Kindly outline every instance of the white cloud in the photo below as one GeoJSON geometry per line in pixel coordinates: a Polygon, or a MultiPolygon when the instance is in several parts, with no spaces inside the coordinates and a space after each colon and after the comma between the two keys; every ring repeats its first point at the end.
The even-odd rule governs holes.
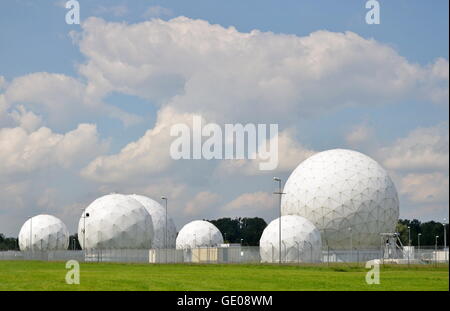
{"type": "Polygon", "coordinates": [[[276,205],[278,201],[277,197],[268,193],[264,192],[256,192],[252,193],[245,193],[240,195],[233,200],[224,205],[221,209],[221,215],[224,217],[260,217],[265,219],[269,221],[275,218],[279,210],[276,205]]]}
{"type": "Polygon", "coordinates": [[[5,87],[6,83],[6,81],[4,77],[5,76],[0,76],[0,90],[1,90],[5,87]]]}
{"type": "Polygon", "coordinates": [[[249,210],[254,210],[254,209],[258,210],[273,209],[273,196],[265,192],[256,192],[254,193],[246,193],[239,196],[230,202],[226,204],[223,208],[223,210],[227,211],[244,210],[248,211],[249,210]]]}
{"type": "Polygon", "coordinates": [[[347,143],[351,146],[356,146],[367,145],[367,143],[372,143],[374,139],[374,129],[371,127],[365,124],[358,124],[352,128],[350,132],[346,135],[345,139],[347,143]]]}
{"type": "Polygon", "coordinates": [[[90,179],[108,183],[120,182],[131,179],[161,172],[168,168],[173,160],[170,156],[170,145],[175,137],[170,137],[170,131],[171,125],[178,123],[192,124],[192,115],[188,114],[180,114],[170,107],[159,111],[156,123],[153,129],[148,130],[140,139],[127,145],[117,154],[105,156],[101,156],[92,161],[82,172],[83,176],[90,179]]]}
{"type": "Polygon", "coordinates": [[[188,202],[184,210],[184,213],[190,216],[195,216],[200,215],[207,209],[211,210],[215,209],[215,205],[219,200],[220,196],[218,194],[207,191],[203,191],[196,194],[193,199],[188,202]]]}
{"type": "Polygon", "coordinates": [[[405,137],[399,139],[390,146],[382,148],[379,153],[384,165],[389,169],[402,170],[414,170],[418,171],[423,170],[448,170],[449,166],[449,132],[448,123],[443,123],[436,126],[425,128],[419,128],[413,131],[405,137]]]}
{"type": "Polygon", "coordinates": [[[117,107],[107,105],[102,102],[102,98],[108,93],[98,87],[87,86],[79,80],[66,75],[43,72],[39,72],[18,77],[9,83],[3,95],[0,93],[0,117],[2,111],[15,105],[25,104],[32,110],[41,111],[48,115],[46,122],[53,125],[63,126],[84,118],[91,118],[92,116],[106,114],[113,118],[119,119],[127,126],[141,121],[141,117],[127,113],[117,107]]]}
{"type": "MultiPolygon", "coordinates": [[[[278,140],[278,166],[274,172],[290,172],[301,163],[301,162],[315,153],[315,151],[308,148],[299,143],[295,138],[293,129],[287,129],[279,133],[278,140]]],[[[224,160],[219,164],[215,173],[218,175],[232,175],[236,174],[243,175],[250,175],[273,174],[274,171],[260,171],[259,166],[261,160],[257,159],[253,160],[246,159],[242,160],[224,160]]]]}
{"type": "Polygon", "coordinates": [[[78,45],[89,61],[80,67],[80,71],[88,80],[89,88],[111,90],[139,96],[160,104],[168,104],[180,111],[194,113],[202,112],[207,118],[219,121],[256,121],[281,120],[285,123],[291,123],[298,118],[351,105],[369,106],[396,102],[413,98],[424,98],[440,102],[448,98],[448,75],[443,74],[448,65],[448,60],[439,59],[428,67],[410,63],[393,49],[374,40],[365,39],[352,32],[338,33],[318,31],[304,37],[256,31],[241,33],[232,27],[226,28],[200,20],[179,17],[168,21],[156,19],[132,25],[105,22],[97,18],[89,18],[82,24],[83,32],[78,45]]]}
{"type": "Polygon", "coordinates": [[[442,173],[429,173],[425,174],[408,174],[402,178],[399,191],[401,195],[406,195],[411,202],[416,203],[448,203],[449,197],[449,176],[442,173]]]}
{"type": "Polygon", "coordinates": [[[23,105],[19,105],[16,110],[15,110],[10,114],[12,118],[17,124],[18,126],[22,128],[28,132],[31,132],[35,130],[42,125],[42,118],[31,111],[27,111],[23,105]]]}
{"type": "Polygon", "coordinates": [[[48,128],[42,127],[33,132],[28,132],[21,127],[0,129],[0,169],[3,179],[11,174],[30,173],[41,168],[55,165],[66,168],[76,165],[82,164],[100,153],[105,151],[106,144],[99,139],[96,126],[91,124],[80,124],[76,129],[65,134],[58,134],[53,132],[48,128]]]}

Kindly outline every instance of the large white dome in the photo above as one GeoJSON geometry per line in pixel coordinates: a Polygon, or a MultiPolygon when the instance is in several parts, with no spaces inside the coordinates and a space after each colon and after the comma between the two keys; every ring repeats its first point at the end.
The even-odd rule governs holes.
{"type": "Polygon", "coordinates": [[[315,154],[300,164],[292,173],[286,183],[282,200],[282,215],[298,215],[306,218],[312,222],[321,232],[324,245],[328,246],[332,249],[350,249],[350,242],[354,248],[378,248],[380,244],[380,233],[387,232],[394,232],[399,214],[399,204],[397,192],[394,184],[386,172],[377,162],[363,154],[355,151],[339,149],[335,149],[315,154]]]}
{"type": "Polygon", "coordinates": [[[178,234],[176,241],[176,249],[184,249],[201,247],[210,246],[216,246],[223,243],[223,238],[221,233],[218,228],[208,221],[203,221],[197,220],[189,223],[184,226],[183,227],[178,234]]]}
{"type": "Polygon", "coordinates": [[[78,232],[78,238],[83,250],[85,240],[87,249],[150,249],[153,236],[153,226],[151,217],[143,205],[131,197],[120,194],[110,194],[97,199],[88,206],[82,214],[79,221],[78,232]],[[83,235],[85,230],[86,236],[83,235]]]}
{"type": "MultiPolygon", "coordinates": [[[[302,217],[295,215],[281,216],[281,262],[320,262],[322,257],[322,248],[321,235],[318,229],[308,220],[302,217]]],[[[270,222],[263,232],[260,241],[260,253],[262,262],[279,262],[279,252],[280,248],[279,237],[279,225],[280,217],[270,222]]]]}
{"type": "MultiPolygon", "coordinates": [[[[164,207],[156,201],[148,197],[134,194],[129,196],[134,198],[144,206],[149,214],[151,215],[152,219],[154,233],[152,245],[152,248],[165,248],[165,228],[166,224],[165,219],[166,216],[164,207]]],[[[175,224],[172,219],[168,215],[167,220],[167,248],[175,248],[176,238],[177,234],[177,230],[175,224]]]]}
{"type": "Polygon", "coordinates": [[[44,251],[55,250],[67,250],[69,243],[69,233],[64,223],[59,219],[53,216],[44,214],[35,216],[27,220],[22,227],[19,233],[19,246],[21,251],[32,250],[44,251]]]}

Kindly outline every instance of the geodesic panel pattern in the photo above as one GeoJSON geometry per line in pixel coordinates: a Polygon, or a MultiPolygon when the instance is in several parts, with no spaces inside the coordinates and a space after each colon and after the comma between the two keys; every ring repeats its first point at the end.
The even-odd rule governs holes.
{"type": "Polygon", "coordinates": [[[78,239],[83,249],[150,249],[153,236],[153,226],[151,217],[143,205],[136,200],[128,196],[120,194],[110,194],[97,199],[88,206],[83,212],[79,221],[78,232],[78,239]]]}
{"type": "Polygon", "coordinates": [[[216,226],[211,223],[207,221],[203,221],[197,220],[198,221],[193,221],[187,224],[182,228],[178,234],[176,241],[176,249],[185,249],[201,247],[210,246],[216,246],[223,243],[223,237],[221,233],[216,226]]]}
{"type": "Polygon", "coordinates": [[[69,233],[64,223],[59,219],[51,215],[41,214],[33,217],[27,220],[22,227],[19,233],[19,247],[21,251],[34,250],[40,251],[59,250],[67,250],[69,243],[69,233]]]}
{"type": "Polygon", "coordinates": [[[389,232],[394,232],[399,214],[399,201],[395,186],[386,172],[377,162],[363,154],[355,151],[340,149],[335,149],[318,153],[305,160],[291,174],[285,185],[282,200],[282,215],[298,215],[306,218],[312,222],[321,232],[324,245],[334,249],[366,248],[379,247],[380,243],[380,233],[389,232]]]}
{"type": "MultiPolygon", "coordinates": [[[[134,198],[144,206],[149,214],[151,215],[152,219],[154,233],[152,245],[152,248],[166,248],[165,243],[165,231],[166,223],[165,218],[166,216],[165,207],[164,207],[156,201],[148,197],[134,194],[129,196],[134,198]]],[[[172,219],[167,215],[167,248],[175,248],[177,232],[177,229],[172,219]]]]}
{"type": "MultiPolygon", "coordinates": [[[[322,246],[321,235],[318,229],[308,220],[302,217],[295,215],[281,216],[281,262],[320,262],[322,257],[322,246]]],[[[277,218],[269,223],[263,232],[260,241],[260,253],[262,262],[279,262],[280,254],[279,230],[280,218],[277,218]]]]}

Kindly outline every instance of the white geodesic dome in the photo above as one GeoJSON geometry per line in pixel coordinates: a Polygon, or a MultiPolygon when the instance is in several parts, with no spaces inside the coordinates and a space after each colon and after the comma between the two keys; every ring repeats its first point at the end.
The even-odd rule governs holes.
{"type": "Polygon", "coordinates": [[[69,233],[64,223],[59,219],[51,215],[42,214],[33,217],[27,220],[22,227],[19,233],[18,240],[19,238],[19,247],[21,251],[35,250],[39,251],[62,250],[67,250],[69,243],[69,233]]]}
{"type": "Polygon", "coordinates": [[[167,234],[167,243],[167,248],[175,248],[176,239],[177,233],[177,229],[173,220],[167,215],[167,233],[166,232],[166,212],[164,207],[156,201],[148,197],[134,194],[129,196],[134,198],[144,206],[149,214],[151,215],[152,219],[154,233],[152,245],[152,248],[165,248],[165,234],[167,234]]]}
{"type": "Polygon", "coordinates": [[[187,249],[201,247],[212,246],[216,246],[223,243],[223,238],[221,233],[218,228],[208,221],[203,221],[197,220],[191,222],[187,224],[182,228],[178,234],[176,241],[176,249],[187,249]]]}
{"type": "Polygon", "coordinates": [[[333,249],[368,248],[378,248],[380,244],[380,233],[394,232],[399,214],[399,201],[395,186],[385,170],[374,160],[359,152],[341,149],[334,149],[315,154],[301,163],[290,176],[285,185],[282,200],[282,215],[298,215],[310,220],[321,231],[323,244],[333,249]]]}
{"type": "MultiPolygon", "coordinates": [[[[320,231],[308,220],[302,217],[295,215],[289,215],[285,216],[281,216],[281,262],[320,262],[322,259],[322,244],[320,231]]],[[[269,223],[263,232],[260,241],[260,253],[262,262],[279,262],[280,254],[279,230],[280,218],[277,218],[269,223]]]]}
{"type": "Polygon", "coordinates": [[[90,204],[83,212],[80,218],[78,228],[78,239],[83,249],[151,249],[153,234],[153,226],[151,217],[143,205],[131,197],[120,194],[111,194],[100,197],[90,204]]]}

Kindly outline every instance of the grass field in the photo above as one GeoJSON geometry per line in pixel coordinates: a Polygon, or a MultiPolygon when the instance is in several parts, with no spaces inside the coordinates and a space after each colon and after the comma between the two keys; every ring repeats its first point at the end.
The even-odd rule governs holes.
{"type": "Polygon", "coordinates": [[[0,261],[0,290],[137,290],[141,291],[152,290],[441,290],[445,291],[449,290],[448,273],[448,266],[435,267],[422,265],[409,267],[394,265],[380,267],[380,285],[368,285],[365,281],[365,275],[368,270],[363,267],[350,267],[346,265],[332,266],[288,266],[266,265],[198,265],[176,264],[162,265],[138,264],[100,263],[80,263],[80,285],[69,285],[65,283],[66,268],[64,262],[16,261],[0,261]]]}

